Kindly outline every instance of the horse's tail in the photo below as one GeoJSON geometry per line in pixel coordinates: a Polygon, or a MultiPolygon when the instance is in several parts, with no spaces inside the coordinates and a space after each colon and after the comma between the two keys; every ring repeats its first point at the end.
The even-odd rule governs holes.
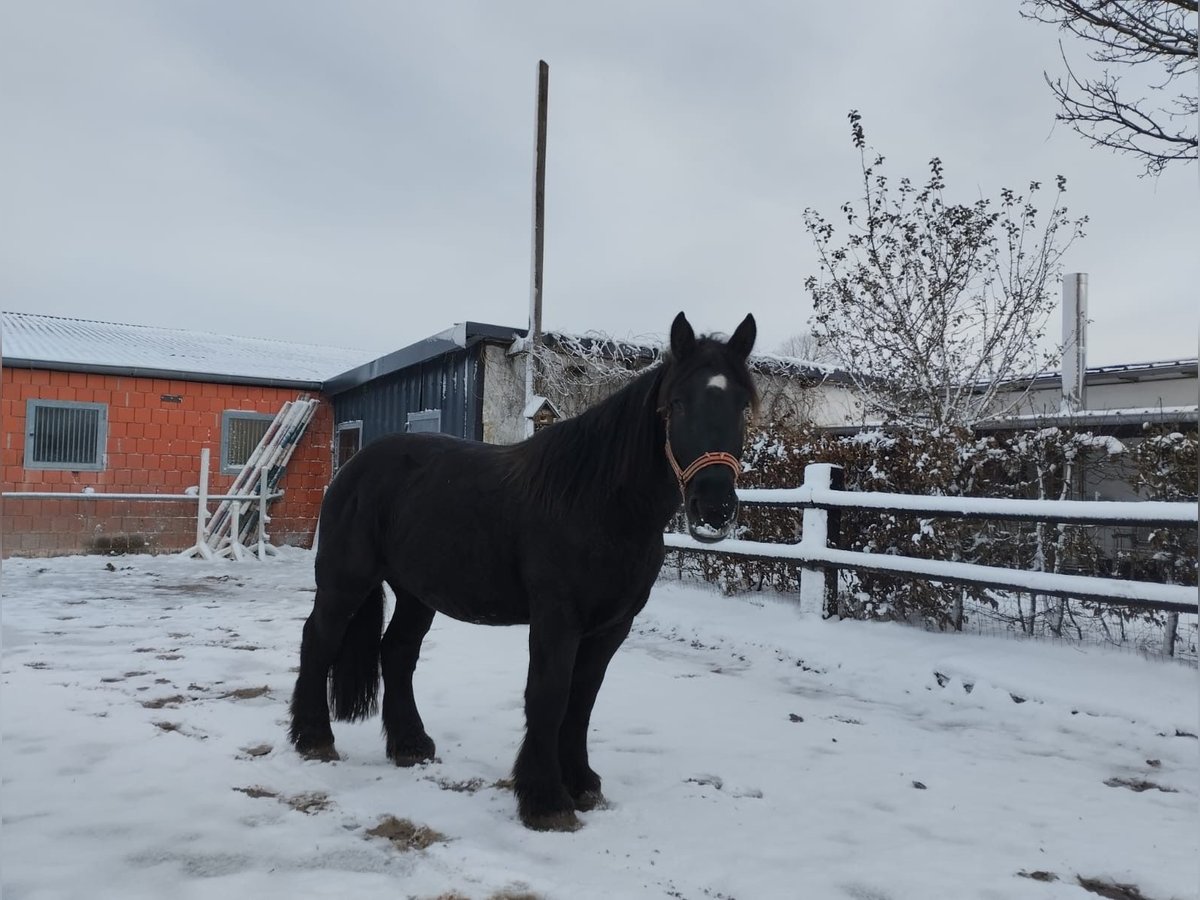
{"type": "Polygon", "coordinates": [[[357,721],[368,717],[376,713],[380,674],[380,647],[384,608],[383,588],[381,584],[376,586],[348,624],[339,650],[330,672],[329,699],[331,716],[340,721],[357,721]]]}

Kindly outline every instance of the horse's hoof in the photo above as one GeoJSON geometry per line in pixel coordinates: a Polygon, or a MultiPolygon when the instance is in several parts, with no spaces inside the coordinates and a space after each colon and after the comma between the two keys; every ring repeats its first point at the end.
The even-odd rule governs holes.
{"type": "Polygon", "coordinates": [[[434,742],[426,734],[414,739],[401,741],[388,741],[387,755],[397,767],[411,767],[436,760],[434,742]]]}
{"type": "Polygon", "coordinates": [[[577,811],[586,812],[598,809],[606,808],[608,804],[606,799],[599,789],[587,790],[573,797],[574,806],[577,811]]]}
{"type": "Polygon", "coordinates": [[[336,750],[333,743],[328,743],[306,747],[297,747],[299,753],[304,759],[325,762],[334,762],[340,760],[340,756],[336,750]]]}
{"type": "Polygon", "coordinates": [[[583,825],[572,810],[566,810],[542,814],[521,813],[521,821],[528,828],[535,831],[572,832],[579,830],[583,825]]]}

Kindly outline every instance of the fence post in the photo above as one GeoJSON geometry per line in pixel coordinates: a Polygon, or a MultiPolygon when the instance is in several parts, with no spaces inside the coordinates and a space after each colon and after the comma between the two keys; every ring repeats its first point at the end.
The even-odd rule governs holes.
{"type": "Polygon", "coordinates": [[[259,488],[258,532],[257,555],[259,560],[264,560],[266,553],[266,525],[268,520],[267,511],[268,483],[268,472],[264,469],[261,473],[259,488]]]}
{"type": "MultiPolygon", "coordinates": [[[[800,601],[807,606],[821,606],[823,617],[828,618],[837,613],[837,591],[838,573],[836,568],[824,566],[814,568],[802,566],[800,574],[800,601]]],[[[836,547],[840,534],[840,510],[827,510],[807,507],[803,512],[800,546],[802,550],[816,551],[827,548],[831,541],[836,547]]],[[[842,468],[831,464],[817,463],[805,466],[804,486],[817,490],[826,489],[841,490],[844,483],[844,474],[842,468]]]]}
{"type": "Polygon", "coordinates": [[[1178,625],[1179,615],[1177,612],[1170,612],[1167,616],[1164,630],[1164,634],[1162,650],[1163,654],[1169,657],[1174,657],[1178,625]]]}
{"type": "Polygon", "coordinates": [[[244,560],[244,548],[241,543],[240,532],[240,512],[241,500],[235,500],[230,503],[230,527],[229,542],[230,558],[239,561],[244,560]]]}
{"type": "Polygon", "coordinates": [[[196,539],[196,544],[193,550],[199,553],[204,559],[212,559],[213,555],[207,543],[205,532],[205,526],[209,517],[208,502],[210,451],[209,447],[202,447],[200,454],[200,465],[197,514],[196,539]]]}

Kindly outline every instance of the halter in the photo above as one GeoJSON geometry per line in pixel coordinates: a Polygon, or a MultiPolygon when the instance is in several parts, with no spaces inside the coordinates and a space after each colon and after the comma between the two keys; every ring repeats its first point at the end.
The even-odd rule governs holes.
{"type": "Polygon", "coordinates": [[[720,451],[711,451],[703,453],[684,469],[679,464],[672,449],[670,439],[670,416],[664,416],[666,438],[665,451],[667,459],[675,473],[680,487],[681,496],[686,500],[685,491],[687,483],[701,470],[712,465],[723,465],[729,468],[733,473],[735,487],[741,471],[741,463],[736,457],[729,453],[720,451]]]}

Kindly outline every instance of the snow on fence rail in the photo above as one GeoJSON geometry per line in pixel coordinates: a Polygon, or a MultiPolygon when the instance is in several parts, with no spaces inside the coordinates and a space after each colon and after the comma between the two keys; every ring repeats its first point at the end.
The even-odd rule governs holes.
{"type": "Polygon", "coordinates": [[[1013,519],[1033,521],[1183,527],[1197,525],[1197,504],[1180,502],[1059,501],[945,497],[840,491],[842,468],[828,464],[807,465],[804,485],[791,489],[739,489],[738,496],[743,503],[803,508],[801,540],[796,545],[733,540],[708,545],[681,534],[667,534],[664,538],[669,549],[735,555],[758,559],[791,559],[801,564],[801,599],[819,604],[834,593],[837,570],[843,568],[921,578],[936,582],[969,584],[1062,597],[1098,600],[1177,614],[1197,612],[1197,587],[1013,569],[973,564],[843,550],[829,546],[830,518],[841,509],[872,509],[913,513],[932,517],[1013,519]]]}

